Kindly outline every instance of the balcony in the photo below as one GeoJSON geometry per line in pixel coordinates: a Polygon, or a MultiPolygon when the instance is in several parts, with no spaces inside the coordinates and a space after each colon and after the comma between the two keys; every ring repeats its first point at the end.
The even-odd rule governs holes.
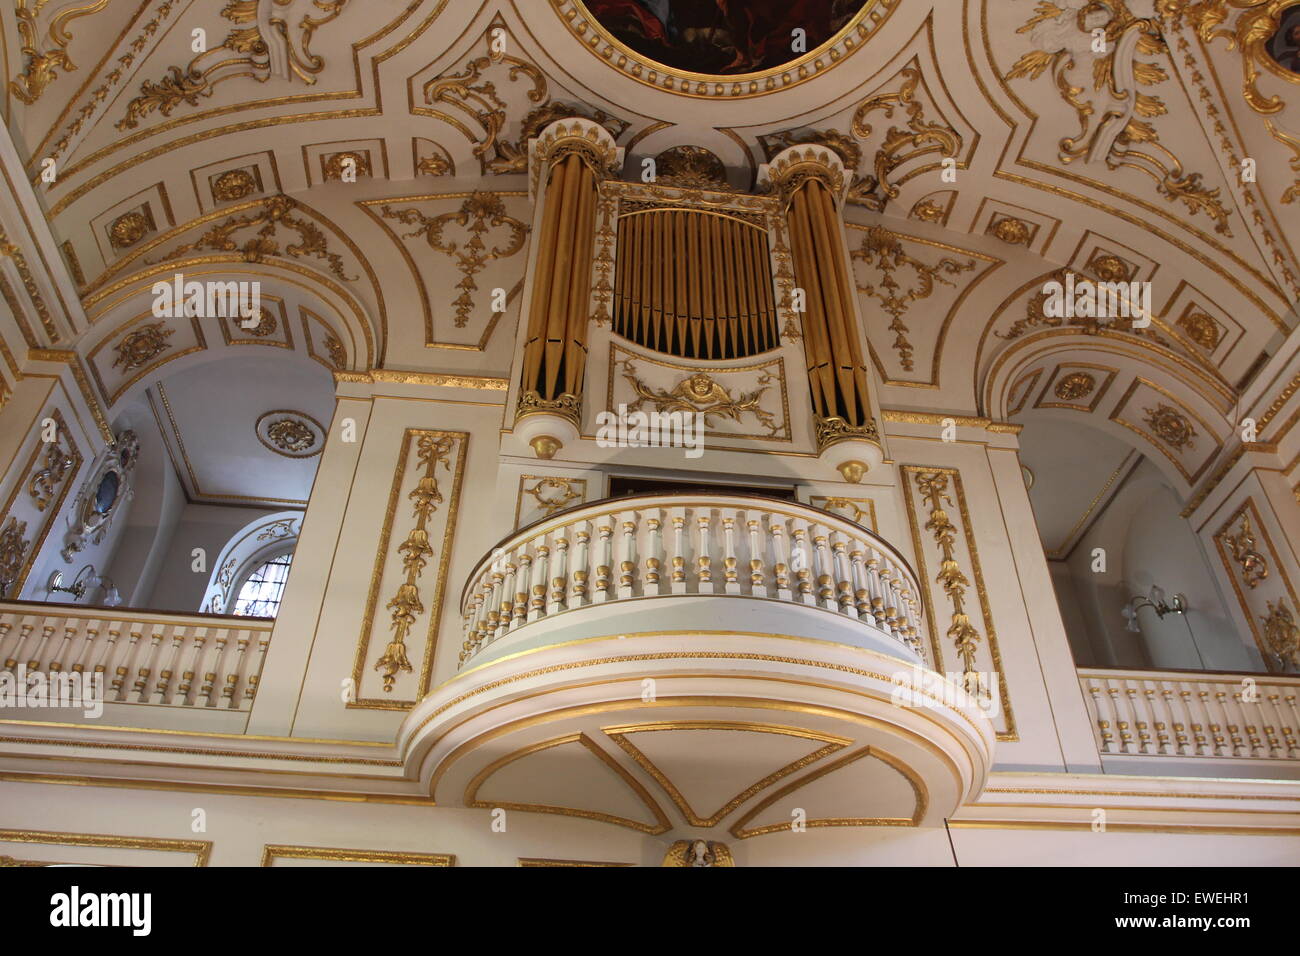
{"type": "Polygon", "coordinates": [[[1079,669],[1079,678],[1102,758],[1163,758],[1173,764],[1177,758],[1216,761],[1215,775],[1225,772],[1223,766],[1231,761],[1248,762],[1256,773],[1266,764],[1300,760],[1300,711],[1297,707],[1300,677],[1285,675],[1247,674],[1237,675],[1174,671],[1090,669],[1079,669]]]}
{"type": "Polygon", "coordinates": [[[409,768],[440,804],[525,810],[594,819],[647,832],[707,839],[722,828],[738,839],[808,827],[937,825],[963,801],[977,797],[991,762],[994,733],[978,702],[928,668],[922,655],[920,589],[913,570],[891,545],[853,522],[799,503],[739,495],[651,495],[606,500],[560,513],[518,531],[478,562],[461,595],[464,631],[459,673],[414,708],[398,735],[409,768]]]}
{"type": "Polygon", "coordinates": [[[68,721],[71,709],[83,712],[71,721],[89,723],[87,699],[94,695],[104,712],[93,719],[106,725],[206,730],[212,732],[242,732],[255,696],[274,621],[266,619],[20,602],[0,602],[0,681],[9,681],[9,689],[22,691],[22,706],[13,706],[13,692],[0,697],[0,714],[12,719],[68,721]],[[69,695],[79,701],[74,707],[53,707],[54,700],[67,704],[69,695]],[[96,681],[99,690],[81,692],[86,681],[96,681]],[[168,708],[167,717],[160,718],[157,707],[168,708]]]}

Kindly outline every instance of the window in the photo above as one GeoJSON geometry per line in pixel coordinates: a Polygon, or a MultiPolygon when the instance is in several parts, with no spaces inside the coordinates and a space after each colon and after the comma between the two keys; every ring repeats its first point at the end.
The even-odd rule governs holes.
{"type": "Polygon", "coordinates": [[[239,616],[264,617],[276,617],[278,612],[293,556],[293,552],[286,552],[259,565],[244,580],[230,613],[239,616]]]}

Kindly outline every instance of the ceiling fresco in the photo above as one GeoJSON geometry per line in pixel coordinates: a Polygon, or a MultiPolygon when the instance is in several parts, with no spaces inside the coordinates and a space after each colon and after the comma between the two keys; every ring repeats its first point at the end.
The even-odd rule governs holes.
{"type": "Polygon", "coordinates": [[[615,39],[645,57],[666,66],[695,73],[726,76],[759,72],[783,66],[829,41],[855,18],[872,0],[582,0],[590,14],[615,39]]]}

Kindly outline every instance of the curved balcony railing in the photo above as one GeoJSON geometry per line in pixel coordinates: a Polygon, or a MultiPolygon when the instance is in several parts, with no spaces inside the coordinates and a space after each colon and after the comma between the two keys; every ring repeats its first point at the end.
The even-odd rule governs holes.
{"type": "Polygon", "coordinates": [[[463,592],[464,642],[460,658],[461,667],[494,642],[535,621],[582,607],[637,598],[672,595],[729,596],[770,599],[819,609],[872,626],[921,657],[919,585],[914,573],[899,553],[872,532],[839,516],[799,503],[753,496],[714,494],[651,494],[599,501],[542,519],[508,537],[474,569],[463,592]]]}

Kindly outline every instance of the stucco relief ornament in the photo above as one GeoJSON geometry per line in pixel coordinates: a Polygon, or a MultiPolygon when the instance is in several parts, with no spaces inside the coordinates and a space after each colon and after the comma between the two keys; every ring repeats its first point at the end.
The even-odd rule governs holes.
{"type": "Polygon", "coordinates": [[[117,369],[120,365],[125,372],[140,368],[171,347],[167,341],[174,333],[174,329],[168,328],[163,321],[147,324],[127,335],[114,346],[116,357],[112,367],[117,369]]]}
{"type": "Polygon", "coordinates": [[[1280,599],[1275,606],[1272,602],[1266,602],[1269,614],[1261,616],[1264,624],[1264,639],[1268,649],[1283,669],[1300,670],[1300,629],[1291,610],[1287,605],[1284,599],[1280,599]]]}
{"type": "Polygon", "coordinates": [[[1198,434],[1187,418],[1175,409],[1164,403],[1157,403],[1156,408],[1145,408],[1145,422],[1162,441],[1180,452],[1191,445],[1198,434]]]}
{"type": "Polygon", "coordinates": [[[581,501],[584,496],[573,488],[573,483],[579,479],[551,476],[539,478],[533,487],[524,489],[525,493],[531,495],[538,503],[545,518],[563,509],[570,501],[581,501]],[[547,491],[554,492],[554,494],[543,494],[547,491]]]}
{"type": "Polygon", "coordinates": [[[1235,534],[1225,535],[1223,540],[1228,547],[1233,560],[1239,565],[1244,582],[1252,589],[1256,588],[1269,574],[1268,562],[1256,548],[1257,540],[1247,514],[1242,513],[1239,526],[1235,534]]]}
{"type": "Polygon", "coordinates": [[[325,429],[317,420],[303,412],[288,410],[272,410],[261,415],[255,424],[255,433],[264,446],[277,454],[292,458],[309,458],[320,454],[324,447],[325,429]]]}
{"type": "Polygon", "coordinates": [[[753,414],[774,436],[778,429],[778,424],[773,414],[763,409],[759,401],[774,379],[765,371],[756,382],[760,388],[733,398],[729,390],[706,373],[699,372],[687,377],[668,390],[652,388],[637,377],[631,359],[623,361],[624,376],[637,394],[637,399],[628,405],[628,412],[638,412],[643,404],[648,403],[659,413],[692,412],[703,414],[706,425],[712,425],[709,418],[715,414],[739,423],[743,414],[753,414]]]}
{"type": "Polygon", "coordinates": [[[140,443],[134,431],[125,430],[101,452],[89,474],[88,479],[78,493],[68,516],[69,528],[64,539],[65,543],[60,553],[64,561],[71,562],[74,555],[89,546],[102,542],[113,521],[134,495],[131,479],[139,457],[140,443]]]}
{"type": "Polygon", "coordinates": [[[314,444],[315,438],[310,429],[299,422],[292,419],[281,419],[271,424],[267,430],[268,436],[276,446],[286,451],[295,452],[301,452],[306,450],[314,444]]]}
{"type": "Polygon", "coordinates": [[[0,532],[0,598],[9,597],[9,591],[18,580],[30,543],[24,536],[27,528],[26,522],[22,522],[11,516],[6,524],[0,532]]]}
{"type": "Polygon", "coordinates": [[[1204,213],[1214,221],[1216,233],[1231,236],[1227,209],[1219,197],[1220,190],[1205,187],[1201,173],[1186,171],[1178,157],[1162,142],[1153,120],[1169,112],[1161,97],[1138,89],[1159,85],[1170,78],[1166,69],[1158,57],[1167,52],[1154,0],[1046,0],[1037,4],[1030,19],[1016,32],[1029,35],[1033,48],[1018,59],[1003,78],[1037,80],[1048,70],[1063,102],[1074,110],[1079,132],[1060,139],[1058,157],[1064,164],[1079,161],[1104,164],[1107,169],[1136,168],[1151,177],[1158,193],[1171,202],[1182,202],[1190,214],[1204,213]]]}
{"type": "Polygon", "coordinates": [[[1073,372],[1062,378],[1054,388],[1054,394],[1059,398],[1066,401],[1073,401],[1085,397],[1094,390],[1096,382],[1093,376],[1085,372],[1073,372]]]}
{"type": "Polygon", "coordinates": [[[667,867],[735,867],[734,859],[726,844],[714,841],[694,840],[680,840],[673,843],[665,856],[662,866],[667,867]]]}

